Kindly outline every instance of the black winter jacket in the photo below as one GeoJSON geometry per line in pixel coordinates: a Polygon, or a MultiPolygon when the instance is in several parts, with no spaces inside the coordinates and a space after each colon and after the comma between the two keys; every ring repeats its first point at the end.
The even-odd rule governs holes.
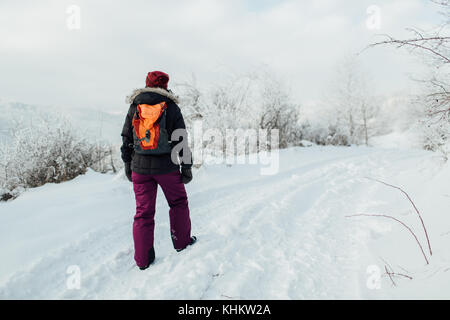
{"type": "MultiPolygon", "coordinates": [[[[123,141],[121,149],[121,154],[123,162],[131,162],[131,167],[132,171],[141,174],[166,174],[180,169],[180,165],[184,168],[191,168],[192,164],[192,160],[188,163],[174,163],[171,158],[171,154],[159,155],[142,155],[134,153],[133,144],[133,131],[132,120],[139,104],[146,104],[153,105],[165,101],[167,106],[166,121],[166,128],[170,138],[174,130],[179,129],[185,129],[185,123],[179,107],[177,104],[178,100],[171,92],[160,88],[145,88],[135,90],[127,99],[128,103],[131,103],[126,117],[121,136],[123,141]]],[[[171,143],[172,150],[176,144],[180,143],[182,139],[179,141],[171,143]]]]}

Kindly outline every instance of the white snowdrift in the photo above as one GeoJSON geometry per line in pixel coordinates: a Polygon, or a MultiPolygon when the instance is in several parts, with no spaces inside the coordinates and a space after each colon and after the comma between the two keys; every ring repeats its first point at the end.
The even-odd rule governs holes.
{"type": "Polygon", "coordinates": [[[28,191],[14,201],[0,204],[0,299],[273,299],[450,298],[450,187],[450,167],[442,165],[432,152],[359,148],[310,147],[289,149],[281,152],[280,173],[273,176],[260,176],[259,166],[237,165],[229,167],[225,165],[205,166],[195,172],[195,180],[187,186],[194,234],[199,238],[198,243],[181,253],[173,251],[169,233],[168,207],[162,194],[158,195],[155,242],[157,259],[151,268],[143,272],[134,267],[131,229],[134,210],[134,197],[130,183],[121,176],[103,175],[91,172],[70,182],[58,185],[48,185],[28,191]],[[400,225],[392,221],[378,218],[348,218],[344,216],[360,213],[380,213],[393,215],[411,225],[426,250],[426,243],[420,223],[410,204],[400,192],[364,178],[377,178],[402,187],[411,195],[422,214],[430,236],[434,253],[427,266],[412,236],[400,225]],[[396,272],[409,275],[413,280],[394,276],[395,288],[389,277],[381,274],[381,281],[372,281],[378,267],[382,274],[387,263],[396,272]],[[76,265],[81,273],[80,290],[67,287],[68,267],[76,265]]]}

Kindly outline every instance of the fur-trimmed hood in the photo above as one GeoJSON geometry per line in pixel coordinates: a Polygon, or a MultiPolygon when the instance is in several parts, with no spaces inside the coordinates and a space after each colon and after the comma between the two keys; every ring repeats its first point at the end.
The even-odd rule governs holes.
{"type": "Polygon", "coordinates": [[[160,88],[155,88],[148,87],[144,88],[136,89],[132,92],[132,94],[126,97],[126,103],[131,104],[135,101],[134,100],[139,94],[147,92],[151,92],[159,94],[168,98],[175,102],[177,105],[179,102],[179,98],[170,91],[160,88]]]}

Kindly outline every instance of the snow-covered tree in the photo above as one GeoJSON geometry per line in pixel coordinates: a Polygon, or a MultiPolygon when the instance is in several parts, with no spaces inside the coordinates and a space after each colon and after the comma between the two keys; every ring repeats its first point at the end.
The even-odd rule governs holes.
{"type": "Polygon", "coordinates": [[[292,145],[299,145],[302,138],[302,134],[301,127],[299,123],[299,116],[300,108],[297,104],[293,103],[288,90],[283,84],[282,82],[272,77],[261,77],[261,86],[260,93],[261,103],[258,111],[259,123],[259,128],[264,129],[269,131],[275,129],[279,130],[279,144],[280,148],[285,148],[292,145]]]}
{"type": "Polygon", "coordinates": [[[357,59],[352,56],[347,56],[338,67],[337,75],[335,84],[330,96],[329,107],[329,114],[332,120],[329,127],[335,128],[336,134],[340,136],[347,136],[350,143],[357,144],[364,144],[369,145],[369,140],[373,133],[373,124],[378,114],[378,104],[369,89],[366,73],[362,71],[357,59]]]}
{"type": "Polygon", "coordinates": [[[410,53],[419,57],[428,67],[429,73],[423,77],[420,81],[423,85],[424,91],[421,102],[425,108],[425,115],[426,119],[422,121],[425,134],[424,148],[431,150],[439,151],[443,154],[444,159],[448,159],[450,154],[450,133],[448,129],[450,126],[450,0],[429,0],[439,8],[439,12],[443,18],[441,22],[429,30],[423,30],[416,28],[409,28],[411,36],[405,39],[400,39],[390,35],[386,35],[384,40],[372,44],[368,47],[383,46],[392,46],[399,49],[405,49],[410,53]]]}

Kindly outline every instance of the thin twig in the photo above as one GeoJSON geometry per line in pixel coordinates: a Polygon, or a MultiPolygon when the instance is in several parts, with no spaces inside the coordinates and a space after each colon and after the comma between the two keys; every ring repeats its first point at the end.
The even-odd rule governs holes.
{"type": "Polygon", "coordinates": [[[380,258],[385,264],[386,265],[393,271],[393,268],[392,267],[384,258],[380,257],[380,258]]]}
{"type": "MultiPolygon", "coordinates": [[[[407,278],[411,280],[413,280],[413,277],[410,276],[402,273],[398,273],[394,271],[393,267],[384,259],[381,256],[380,258],[385,264],[385,268],[386,270],[386,266],[389,267],[390,271],[390,274],[393,276],[395,276],[407,278]]],[[[403,268],[400,266],[398,266],[406,272],[409,272],[403,268]]]]}
{"type": "Polygon", "coordinates": [[[391,275],[396,276],[402,277],[406,278],[410,280],[414,280],[413,279],[411,276],[407,275],[401,273],[391,272],[391,275]]]}
{"type": "Polygon", "coordinates": [[[402,267],[403,266],[398,265],[398,267],[402,270],[407,273],[411,273],[409,271],[402,267]]]}
{"type": "Polygon", "coordinates": [[[399,40],[385,34],[389,40],[382,41],[368,45],[369,49],[370,48],[383,45],[394,45],[398,48],[408,46],[412,48],[418,48],[427,51],[436,56],[442,59],[444,63],[450,63],[450,59],[442,54],[432,47],[428,47],[421,42],[425,43],[435,41],[448,41],[449,37],[421,37],[417,39],[413,39],[399,40]]]}
{"type": "Polygon", "coordinates": [[[432,250],[427,230],[424,223],[423,219],[418,209],[408,193],[401,188],[400,187],[389,184],[380,180],[375,179],[368,177],[366,178],[368,179],[383,184],[392,188],[394,188],[402,192],[407,198],[412,205],[420,220],[426,237],[429,250],[430,254],[431,257],[432,255],[432,250]]]}
{"type": "Polygon", "coordinates": [[[391,219],[399,223],[405,227],[411,234],[415,239],[422,253],[427,265],[429,264],[428,258],[427,258],[422,246],[416,235],[412,229],[410,227],[400,220],[394,217],[386,215],[380,214],[358,214],[354,215],[346,216],[348,218],[365,216],[368,217],[381,217],[391,219]]]}
{"type": "Polygon", "coordinates": [[[392,277],[390,272],[388,270],[386,266],[385,265],[385,269],[386,273],[389,277],[392,282],[392,283],[395,288],[396,284],[392,277]]]}

